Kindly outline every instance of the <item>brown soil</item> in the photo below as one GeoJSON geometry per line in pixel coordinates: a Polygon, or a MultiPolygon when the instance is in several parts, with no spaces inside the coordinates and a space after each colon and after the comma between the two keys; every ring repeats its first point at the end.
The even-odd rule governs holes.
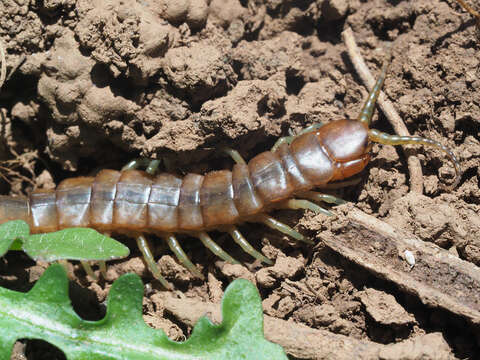
{"type": "MultiPolygon", "coordinates": [[[[350,25],[369,66],[376,75],[385,55],[385,43],[392,42],[393,58],[384,88],[411,133],[434,139],[454,150],[464,171],[459,187],[448,192],[441,185],[452,180],[452,168],[440,151],[417,149],[424,173],[424,195],[409,193],[407,162],[401,149],[374,146],[372,160],[360,183],[337,192],[357,208],[414,237],[446,249],[453,258],[465,260],[472,274],[480,270],[480,169],[480,76],[479,35],[474,20],[453,1],[438,0],[424,1],[293,0],[275,1],[249,0],[46,0],[42,1],[12,0],[0,2],[0,38],[6,48],[8,69],[19,66],[0,93],[1,133],[0,158],[14,160],[16,174],[7,173],[1,191],[5,194],[27,193],[34,187],[50,187],[67,177],[91,174],[102,168],[117,168],[138,155],[163,159],[168,170],[182,173],[231,168],[232,162],[216,151],[227,144],[248,158],[271,147],[277,137],[317,122],[356,117],[366,93],[346,53],[340,32],[350,25]]],[[[284,345],[291,359],[443,359],[480,357],[479,292],[470,282],[461,295],[471,302],[450,307],[412,290],[386,266],[383,272],[340,250],[324,233],[354,242],[373,259],[392,264],[426,288],[435,287],[433,279],[450,273],[451,266],[426,269],[424,258],[410,271],[404,259],[367,230],[343,226],[348,208],[334,209],[340,220],[294,211],[279,211],[274,215],[320,242],[314,247],[297,243],[266,228],[244,224],[239,228],[258,249],[276,262],[271,268],[254,263],[221,233],[212,233],[219,243],[245,265],[229,265],[217,260],[197,243],[186,238],[183,245],[195,264],[209,275],[205,282],[196,279],[174,260],[164,244],[157,242],[156,252],[162,271],[177,289],[167,294],[146,270],[135,247],[129,260],[110,264],[107,279],[91,283],[77,264],[73,264],[74,282],[73,289],[77,312],[89,319],[100,319],[111,282],[125,272],[134,271],[146,282],[144,309],[146,323],[164,330],[175,341],[189,336],[192,318],[183,313],[202,313],[208,303],[218,304],[228,282],[240,277],[253,281],[260,290],[266,317],[266,337],[284,345]],[[294,333],[309,339],[308,346],[296,346],[291,340],[294,333]],[[363,250],[361,241],[377,241],[363,250]],[[460,305],[477,310],[468,314],[460,305]]],[[[26,291],[46,268],[18,254],[8,254],[0,263],[0,285],[26,291]]],[[[41,342],[27,342],[27,359],[61,359],[61,353],[41,342]]],[[[376,115],[373,127],[392,133],[383,114],[376,115]]],[[[14,358],[21,360],[26,346],[17,342],[14,358]]],[[[465,282],[465,277],[451,276],[451,286],[465,282]]]]}

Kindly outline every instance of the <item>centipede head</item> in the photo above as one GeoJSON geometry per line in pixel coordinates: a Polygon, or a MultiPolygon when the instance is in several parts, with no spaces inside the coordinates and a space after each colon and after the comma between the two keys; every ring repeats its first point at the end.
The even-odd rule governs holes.
{"type": "MultiPolygon", "coordinates": [[[[455,168],[456,176],[452,185],[448,186],[449,189],[455,188],[458,184],[460,180],[460,176],[461,172],[459,163],[453,152],[438,141],[416,136],[406,136],[392,135],[381,132],[375,129],[367,129],[369,128],[374,111],[376,103],[385,79],[389,61],[388,59],[383,66],[380,74],[376,82],[363,106],[361,111],[358,117],[357,122],[365,126],[366,128],[368,138],[367,143],[378,143],[395,146],[398,145],[421,145],[434,147],[444,152],[449,158],[455,168]]],[[[368,149],[372,146],[369,144],[364,146],[364,149],[368,149]]]]}
{"type": "Polygon", "coordinates": [[[334,160],[336,165],[334,174],[332,180],[341,180],[352,176],[362,171],[369,162],[370,158],[371,143],[369,139],[369,130],[366,124],[352,120],[337,120],[322,126],[321,131],[317,131],[316,135],[319,141],[328,152],[330,157],[334,160]]]}

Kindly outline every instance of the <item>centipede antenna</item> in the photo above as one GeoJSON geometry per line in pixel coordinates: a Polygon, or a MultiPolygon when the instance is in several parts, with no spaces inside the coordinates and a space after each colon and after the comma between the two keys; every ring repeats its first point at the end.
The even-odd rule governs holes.
{"type": "Polygon", "coordinates": [[[205,279],[203,275],[197,268],[190,260],[173,234],[165,237],[166,240],[171,250],[176,256],[179,262],[183,264],[192,274],[199,278],[203,280],[205,279]]]}
{"type": "Polygon", "coordinates": [[[453,152],[442,144],[436,141],[429,139],[416,136],[404,136],[392,135],[379,131],[375,129],[369,129],[369,139],[373,142],[389,145],[403,145],[408,144],[429,146],[434,147],[444,152],[449,158],[455,168],[456,176],[454,183],[449,187],[454,188],[458,185],[460,180],[460,176],[461,172],[460,165],[456,157],[453,152]]]}
{"type": "Polygon", "coordinates": [[[333,213],[312,202],[308,200],[300,199],[290,199],[281,203],[282,208],[297,210],[297,209],[301,209],[310,210],[317,214],[323,214],[329,216],[333,216],[333,213]]]}
{"type": "Polygon", "coordinates": [[[313,244],[313,242],[306,238],[304,236],[287,225],[267,215],[262,215],[258,217],[258,221],[273,229],[281,232],[295,239],[309,244],[313,244]]]}
{"type": "Polygon", "coordinates": [[[390,49],[382,67],[381,72],[374,86],[371,90],[366,101],[365,102],[359,115],[357,120],[365,124],[369,127],[371,122],[372,117],[375,109],[375,105],[379,95],[384,83],[388,67],[390,62],[391,56],[391,51],[390,49]]]}
{"type": "Polygon", "coordinates": [[[330,204],[341,205],[346,203],[346,201],[342,199],[335,196],[329,194],[325,194],[313,191],[306,191],[306,192],[299,194],[299,196],[307,198],[314,201],[318,201],[328,203],[330,204]]]}
{"type": "Polygon", "coordinates": [[[98,279],[96,275],[94,273],[92,268],[88,262],[86,261],[80,261],[80,262],[86,273],[89,276],[94,280],[97,281],[98,279]]]}
{"type": "Polygon", "coordinates": [[[155,278],[167,289],[171,290],[172,287],[161,274],[159,267],[155,261],[147,242],[147,240],[141,235],[139,235],[136,240],[137,241],[137,245],[141,252],[148,268],[155,278]]]}
{"type": "Polygon", "coordinates": [[[267,264],[272,265],[273,263],[272,261],[259,252],[254,249],[251,245],[244,237],[241,233],[236,227],[233,226],[228,228],[228,232],[230,235],[239,246],[247,253],[256,259],[262,261],[267,264]]]}
{"type": "Polygon", "coordinates": [[[193,234],[201,240],[205,247],[207,247],[210,251],[223,260],[231,264],[237,264],[241,263],[239,262],[233,258],[220,247],[217,243],[213,241],[209,235],[205,232],[199,232],[193,234]]]}
{"type": "Polygon", "coordinates": [[[100,272],[104,279],[105,278],[107,277],[107,269],[106,262],[104,261],[99,261],[99,268],[100,272]]]}

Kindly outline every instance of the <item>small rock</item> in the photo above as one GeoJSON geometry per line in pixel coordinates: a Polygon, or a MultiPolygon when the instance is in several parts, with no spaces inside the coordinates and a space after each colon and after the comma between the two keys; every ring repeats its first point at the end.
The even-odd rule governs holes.
{"type": "Polygon", "coordinates": [[[455,358],[451,352],[451,349],[441,333],[437,332],[438,333],[432,333],[406,340],[405,341],[385,346],[378,354],[378,358],[387,360],[400,359],[427,359],[446,360],[455,358]]]}
{"type": "Polygon", "coordinates": [[[272,316],[276,316],[276,310],[274,307],[281,298],[278,294],[274,293],[270,295],[266,298],[266,299],[262,301],[262,306],[264,310],[265,314],[272,316]]]}
{"type": "Polygon", "coordinates": [[[466,260],[467,260],[473,263],[478,266],[480,266],[480,247],[474,244],[468,244],[470,245],[466,245],[462,252],[466,260]]]}
{"type": "Polygon", "coordinates": [[[32,102],[31,102],[27,104],[22,102],[17,102],[12,108],[11,112],[12,118],[15,118],[20,120],[26,124],[31,124],[32,121],[34,121],[38,111],[39,105],[32,102]]]}
{"type": "Polygon", "coordinates": [[[183,282],[181,283],[192,282],[196,277],[187,269],[181,265],[177,263],[173,257],[169,255],[163,255],[158,262],[161,273],[166,279],[174,281],[183,282]]]}
{"type": "Polygon", "coordinates": [[[405,326],[413,324],[416,322],[415,318],[407,312],[405,310],[395,299],[392,295],[384,293],[384,292],[369,288],[363,291],[360,291],[357,295],[359,299],[365,307],[368,314],[378,323],[384,325],[390,325],[405,326]]]}
{"type": "Polygon", "coordinates": [[[290,314],[295,308],[295,300],[290,297],[283,297],[278,303],[278,307],[276,316],[282,318],[284,318],[290,314]]]}
{"type": "Polygon", "coordinates": [[[271,272],[269,268],[262,268],[255,274],[257,282],[258,285],[263,288],[273,288],[276,283],[276,277],[272,276],[271,272]]]}
{"type": "Polygon", "coordinates": [[[248,11],[242,7],[239,0],[213,0],[210,4],[209,10],[211,15],[215,22],[218,22],[223,28],[228,28],[229,24],[236,19],[240,18],[248,11]]]}
{"type": "Polygon", "coordinates": [[[113,281],[117,279],[120,275],[128,273],[134,273],[142,277],[147,276],[148,270],[140,257],[134,257],[121,262],[111,265],[107,264],[107,273],[106,280],[113,281]]]}
{"type": "Polygon", "coordinates": [[[321,304],[323,305],[306,306],[301,309],[295,313],[297,318],[311,326],[317,327],[321,326],[326,327],[336,321],[338,317],[338,315],[335,309],[332,305],[328,304],[321,304]]]}
{"type": "Polygon", "coordinates": [[[405,250],[404,252],[404,256],[405,260],[408,264],[410,267],[410,269],[414,269],[412,268],[414,267],[416,262],[414,254],[409,250],[405,250]]]}
{"type": "Polygon", "coordinates": [[[281,278],[292,278],[296,276],[302,272],[304,267],[304,263],[296,258],[290,257],[281,257],[283,256],[277,258],[277,260],[274,266],[270,268],[274,277],[281,278]]]}
{"type": "Polygon", "coordinates": [[[172,0],[168,1],[165,1],[165,10],[164,15],[167,20],[173,23],[179,23],[183,22],[186,17],[188,10],[189,4],[189,0],[172,0]]]}
{"type": "Polygon", "coordinates": [[[40,174],[36,179],[37,188],[42,189],[55,189],[56,185],[54,181],[52,176],[48,170],[43,170],[40,174]]]}
{"type": "Polygon", "coordinates": [[[190,28],[196,30],[202,28],[205,24],[207,20],[208,14],[208,5],[206,0],[190,0],[190,2],[187,16],[186,21],[190,28]]]}
{"type": "Polygon", "coordinates": [[[304,263],[296,258],[283,256],[279,256],[274,266],[260,269],[256,274],[256,278],[258,285],[264,288],[272,288],[276,284],[277,280],[293,278],[302,272],[304,268],[304,263]]]}
{"type": "Polygon", "coordinates": [[[452,246],[452,248],[451,246],[449,250],[448,248],[449,253],[450,253],[455,256],[458,257],[459,257],[459,254],[456,246],[452,246]]]}
{"type": "Polygon", "coordinates": [[[221,272],[226,276],[231,279],[235,279],[242,278],[248,280],[254,284],[256,284],[256,280],[254,275],[244,266],[240,264],[231,264],[225,263],[221,269],[221,272]]]}

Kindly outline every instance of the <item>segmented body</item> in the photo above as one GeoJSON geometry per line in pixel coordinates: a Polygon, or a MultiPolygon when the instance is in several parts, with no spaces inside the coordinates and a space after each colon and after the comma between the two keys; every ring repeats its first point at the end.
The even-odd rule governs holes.
{"type": "Polygon", "coordinates": [[[245,164],[235,164],[232,171],[224,170],[211,172],[201,175],[191,173],[182,178],[166,173],[152,176],[142,171],[134,170],[122,171],[104,170],[94,177],[81,177],[64,180],[52,191],[39,190],[34,192],[27,198],[0,197],[0,222],[21,218],[30,224],[32,232],[48,232],[74,226],[91,227],[101,231],[111,231],[127,233],[174,233],[211,230],[248,221],[257,221],[260,214],[264,214],[283,201],[315,187],[324,185],[332,181],[346,178],[362,170],[368,162],[370,155],[363,153],[368,143],[368,128],[358,121],[342,120],[325,125],[318,130],[298,136],[290,145],[284,143],[275,152],[267,151],[258,155],[245,164]]]}
{"type": "MultiPolygon", "coordinates": [[[[453,153],[439,142],[415,136],[398,136],[386,134],[369,127],[377,98],[384,81],[388,62],[386,62],[357,119],[334,121],[318,128],[313,126],[302,131],[300,135],[281,138],[273,148],[256,156],[247,163],[232,149],[226,150],[236,162],[232,170],[213,171],[203,175],[191,173],[182,178],[166,173],[153,176],[148,173],[155,169],[157,161],[152,161],[145,172],[136,170],[121,171],[103,170],[95,177],[83,177],[68,179],[60,183],[55,190],[34,192],[27,198],[0,197],[0,223],[16,219],[23,220],[30,224],[32,232],[48,232],[70,227],[91,227],[104,232],[125,233],[136,237],[138,245],[151,272],[165,287],[169,287],[168,282],[163,278],[142,233],[155,233],[165,240],[180,262],[199,278],[204,276],[190,260],[181,247],[174,233],[187,233],[197,238],[216,255],[224,260],[233,263],[237,262],[210,238],[206,231],[214,229],[228,232],[236,243],[246,252],[258,260],[268,263],[272,261],[253,248],[234,225],[244,222],[256,222],[263,223],[298,240],[309,242],[303,235],[267,215],[272,208],[308,209],[318,212],[331,213],[306,199],[341,204],[343,200],[327,195],[310,191],[312,188],[325,186],[331,182],[348,178],[364,169],[370,158],[369,151],[373,142],[391,145],[413,144],[437,147],[446,153],[455,167],[456,177],[453,187],[457,185],[460,178],[460,167],[453,153]]],[[[93,271],[87,263],[83,262],[83,266],[89,275],[93,276],[93,271]]],[[[139,164],[133,161],[133,168],[139,164]]]]}

